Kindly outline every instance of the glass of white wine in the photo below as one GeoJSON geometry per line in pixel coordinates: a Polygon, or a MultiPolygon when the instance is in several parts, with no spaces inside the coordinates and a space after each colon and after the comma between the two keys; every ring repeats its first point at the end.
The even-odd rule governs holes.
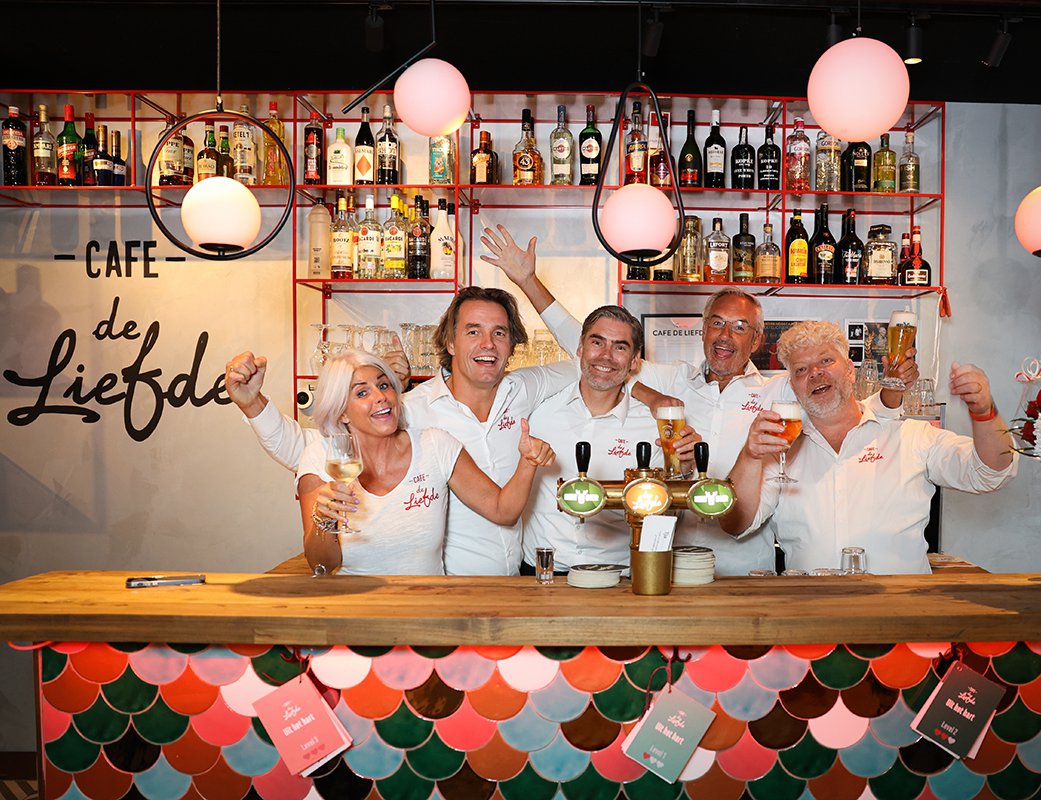
{"type": "MultiPolygon", "coordinates": [[[[326,472],[335,480],[350,486],[363,471],[363,464],[360,448],[350,431],[330,435],[327,451],[326,472]]],[[[339,520],[337,528],[337,533],[347,533],[356,532],[345,520],[339,520]]]]}
{"type": "MultiPolygon", "coordinates": [[[[785,430],[775,435],[785,439],[790,447],[802,430],[801,406],[795,402],[774,402],[771,407],[772,411],[783,417],[781,421],[785,430]]],[[[780,452],[780,473],[769,480],[783,484],[790,483],[797,483],[798,481],[786,474],[786,450],[780,452]]]]}

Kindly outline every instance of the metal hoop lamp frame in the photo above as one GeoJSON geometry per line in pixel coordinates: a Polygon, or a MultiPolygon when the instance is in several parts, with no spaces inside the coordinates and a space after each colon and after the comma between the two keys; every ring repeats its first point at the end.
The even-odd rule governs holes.
{"type": "Polygon", "coordinates": [[[149,160],[145,174],[150,182],[158,158],[168,140],[178,131],[197,120],[216,118],[229,118],[245,120],[260,127],[278,147],[287,164],[289,179],[287,197],[280,219],[271,232],[257,244],[245,249],[232,246],[218,248],[214,251],[196,249],[185,244],[175,236],[160,218],[151,186],[145,193],[146,202],[153,221],[168,240],[183,251],[207,260],[227,261],[247,257],[266,247],[282,230],[289,218],[293,208],[296,188],[295,171],[291,155],[284,142],[265,124],[252,116],[236,111],[225,110],[219,103],[218,107],[187,116],[166,131],[159,141],[149,160]]]}

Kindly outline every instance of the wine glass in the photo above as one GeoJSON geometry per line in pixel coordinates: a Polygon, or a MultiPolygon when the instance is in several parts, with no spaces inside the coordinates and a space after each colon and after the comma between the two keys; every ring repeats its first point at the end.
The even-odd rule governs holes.
{"type": "MultiPolygon", "coordinates": [[[[326,471],[334,480],[342,482],[349,487],[363,470],[363,464],[360,448],[350,432],[344,432],[330,435],[327,448],[326,471]]],[[[337,533],[346,533],[357,532],[345,520],[339,520],[337,526],[337,533]]]]}
{"type": "MultiPolygon", "coordinates": [[[[781,416],[784,430],[776,435],[786,440],[789,447],[800,434],[802,430],[801,406],[795,402],[774,402],[771,406],[771,410],[781,416]]],[[[797,479],[792,478],[786,474],[786,450],[780,452],[780,473],[769,480],[783,484],[798,483],[797,479]]]]}
{"type": "Polygon", "coordinates": [[[312,323],[311,327],[315,329],[317,333],[317,341],[309,360],[313,375],[317,375],[328,360],[330,349],[329,343],[326,339],[326,333],[331,326],[321,323],[312,323]]]}

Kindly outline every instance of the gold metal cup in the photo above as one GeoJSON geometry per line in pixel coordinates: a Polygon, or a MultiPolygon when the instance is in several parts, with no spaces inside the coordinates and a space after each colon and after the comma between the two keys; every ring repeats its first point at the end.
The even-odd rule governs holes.
{"type": "Polygon", "coordinates": [[[630,547],[630,554],[632,593],[639,595],[666,595],[671,592],[672,582],[672,566],[673,554],[671,550],[656,552],[643,552],[634,547],[630,547]]]}

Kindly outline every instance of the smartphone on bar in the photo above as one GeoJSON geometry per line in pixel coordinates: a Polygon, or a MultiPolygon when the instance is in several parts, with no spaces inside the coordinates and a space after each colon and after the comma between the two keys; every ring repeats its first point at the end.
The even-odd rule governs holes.
{"type": "Polygon", "coordinates": [[[133,577],[127,578],[126,583],[126,588],[140,588],[173,585],[185,585],[204,584],[206,579],[204,574],[193,574],[189,575],[160,575],[133,577]]]}

